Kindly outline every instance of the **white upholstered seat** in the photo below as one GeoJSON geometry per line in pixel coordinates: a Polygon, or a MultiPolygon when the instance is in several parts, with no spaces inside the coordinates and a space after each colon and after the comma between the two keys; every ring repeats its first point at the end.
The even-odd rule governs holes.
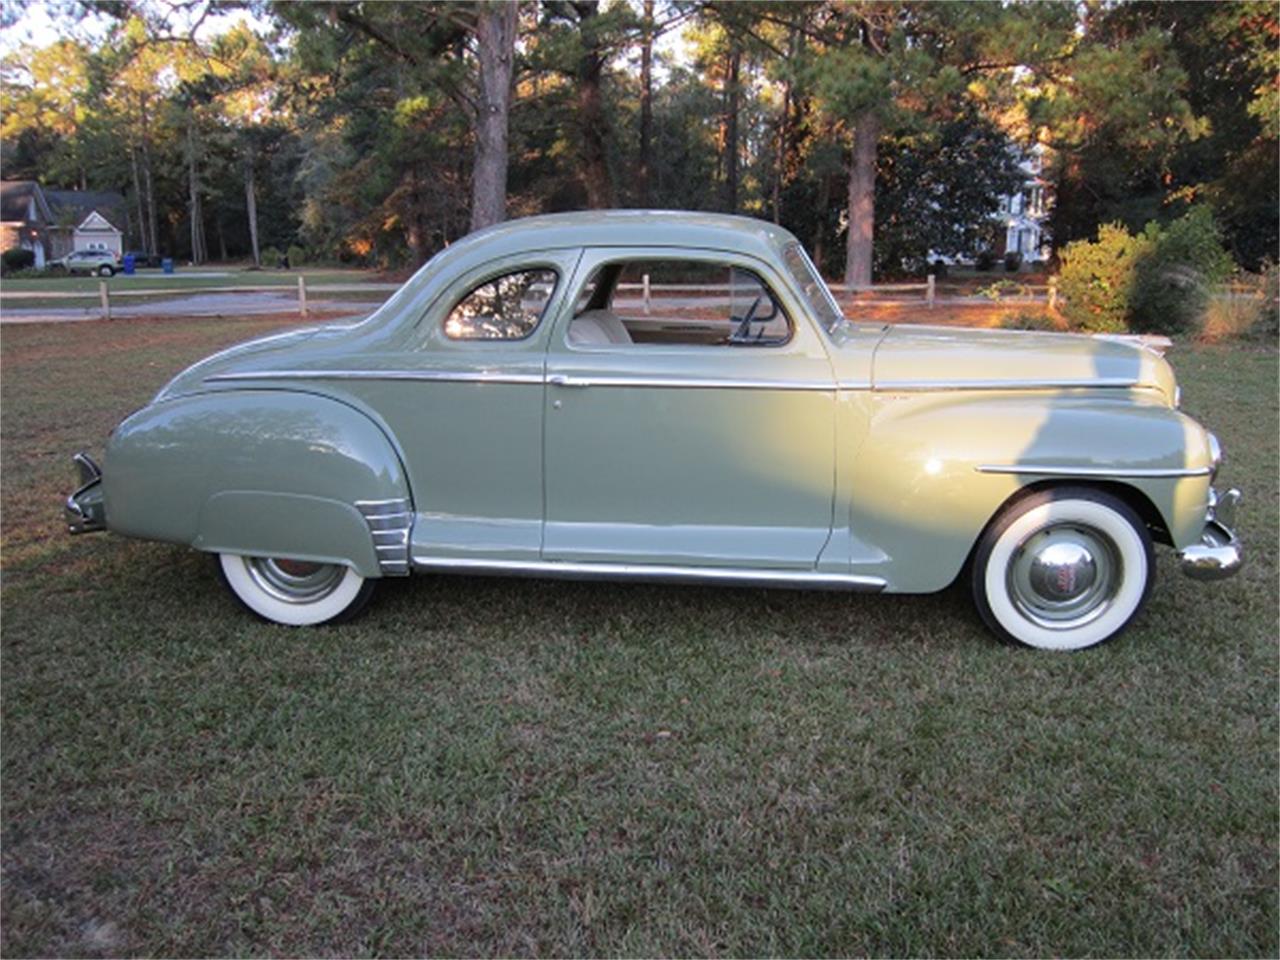
{"type": "Polygon", "coordinates": [[[631,344],[632,340],[623,322],[610,311],[599,309],[585,312],[574,318],[570,325],[568,339],[571,344],[588,345],[631,344]]]}

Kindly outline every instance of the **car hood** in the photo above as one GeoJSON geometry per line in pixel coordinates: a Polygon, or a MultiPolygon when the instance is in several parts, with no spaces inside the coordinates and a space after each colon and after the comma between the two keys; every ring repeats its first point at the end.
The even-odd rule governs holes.
{"type": "MultiPolygon", "coordinates": [[[[973,329],[913,325],[886,327],[875,348],[870,368],[871,387],[879,390],[1026,387],[1144,387],[1159,390],[1172,404],[1176,385],[1170,366],[1154,349],[1133,341],[1069,334],[973,329]]],[[[852,337],[841,345],[852,349],[858,341],[852,337]]]]}

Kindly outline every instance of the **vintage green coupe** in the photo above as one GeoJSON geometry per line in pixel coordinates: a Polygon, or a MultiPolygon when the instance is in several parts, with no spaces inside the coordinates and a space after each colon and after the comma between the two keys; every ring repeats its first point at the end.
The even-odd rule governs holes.
{"type": "Polygon", "coordinates": [[[73,532],[109,528],[124,535],[185,544],[218,555],[227,584],[252,611],[281,624],[316,624],[350,616],[364,604],[378,578],[420,572],[633,579],[902,592],[938,591],[966,573],[982,618],[999,636],[1039,648],[1076,650],[1108,640],[1135,618],[1152,586],[1154,541],[1176,548],[1184,571],[1199,580],[1229,576],[1242,562],[1229,514],[1240,494],[1211,488],[1221,457],[1216,438],[1179,410],[1174,374],[1159,353],[1138,343],[1076,336],[847,322],[798,241],[784,229],[752,219],[690,213],[610,212],[534,217],[483,230],[444,250],[362,323],[298,330],[236,346],[190,367],[113,432],[104,473],[81,455],[83,482],[65,506],[73,532]]]}

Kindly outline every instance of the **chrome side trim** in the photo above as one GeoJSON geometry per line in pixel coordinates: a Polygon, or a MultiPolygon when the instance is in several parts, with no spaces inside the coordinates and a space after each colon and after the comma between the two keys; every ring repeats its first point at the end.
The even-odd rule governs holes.
{"type": "Polygon", "coordinates": [[[675,565],[561,561],[483,559],[427,556],[413,556],[414,568],[433,572],[558,578],[581,580],[625,580],[682,583],[716,583],[746,586],[809,588],[878,592],[887,586],[882,578],[846,574],[748,568],[682,566],[675,565]]]}
{"type": "Polygon", "coordinates": [[[409,572],[409,538],[414,517],[409,499],[403,498],[392,500],[355,501],[355,506],[362,514],[370,530],[381,573],[385,576],[407,576],[409,572]]]}
{"type": "Polygon", "coordinates": [[[552,374],[546,379],[550,385],[569,388],[612,387],[761,390],[833,392],[838,388],[835,383],[827,382],[733,378],[688,378],[682,377],[593,375],[588,377],[558,374],[552,374]]]}
{"type": "Polygon", "coordinates": [[[1083,378],[1079,379],[1047,380],[886,380],[873,382],[872,389],[878,391],[899,391],[903,392],[926,391],[1000,390],[1021,390],[1082,389],[1104,388],[1113,389],[1133,388],[1139,385],[1139,381],[1131,378],[1083,378]]]}
{"type": "Polygon", "coordinates": [[[263,370],[215,374],[204,378],[206,383],[272,380],[367,380],[549,385],[574,388],[593,387],[638,387],[704,389],[747,389],[828,392],[839,390],[871,390],[883,392],[979,391],[1012,391],[1107,388],[1120,389],[1138,387],[1139,381],[1127,378],[1091,378],[1075,380],[910,380],[818,382],[813,381],[730,378],[689,378],[673,376],[630,376],[616,375],[579,376],[562,374],[504,373],[492,371],[419,370],[263,370]]]}
{"type": "Polygon", "coordinates": [[[544,381],[543,374],[500,373],[488,371],[413,370],[266,370],[259,371],[217,374],[204,378],[206,382],[222,382],[268,380],[378,380],[514,384],[532,384],[541,385],[544,381]]]}
{"type": "Polygon", "coordinates": [[[1047,464],[1033,465],[1019,465],[983,464],[975,467],[976,472],[984,473],[1035,475],[1072,476],[1098,478],[1169,478],[1203,476],[1211,473],[1211,468],[1168,468],[1086,467],[1047,464]]]}

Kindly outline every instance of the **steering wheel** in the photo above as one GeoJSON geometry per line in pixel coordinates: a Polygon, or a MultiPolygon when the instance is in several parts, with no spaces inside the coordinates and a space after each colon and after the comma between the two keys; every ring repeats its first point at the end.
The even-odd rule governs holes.
{"type": "Polygon", "coordinates": [[[743,317],[738,323],[734,330],[728,338],[729,342],[734,343],[748,342],[750,338],[750,326],[763,299],[763,295],[758,295],[751,304],[743,317]]]}

